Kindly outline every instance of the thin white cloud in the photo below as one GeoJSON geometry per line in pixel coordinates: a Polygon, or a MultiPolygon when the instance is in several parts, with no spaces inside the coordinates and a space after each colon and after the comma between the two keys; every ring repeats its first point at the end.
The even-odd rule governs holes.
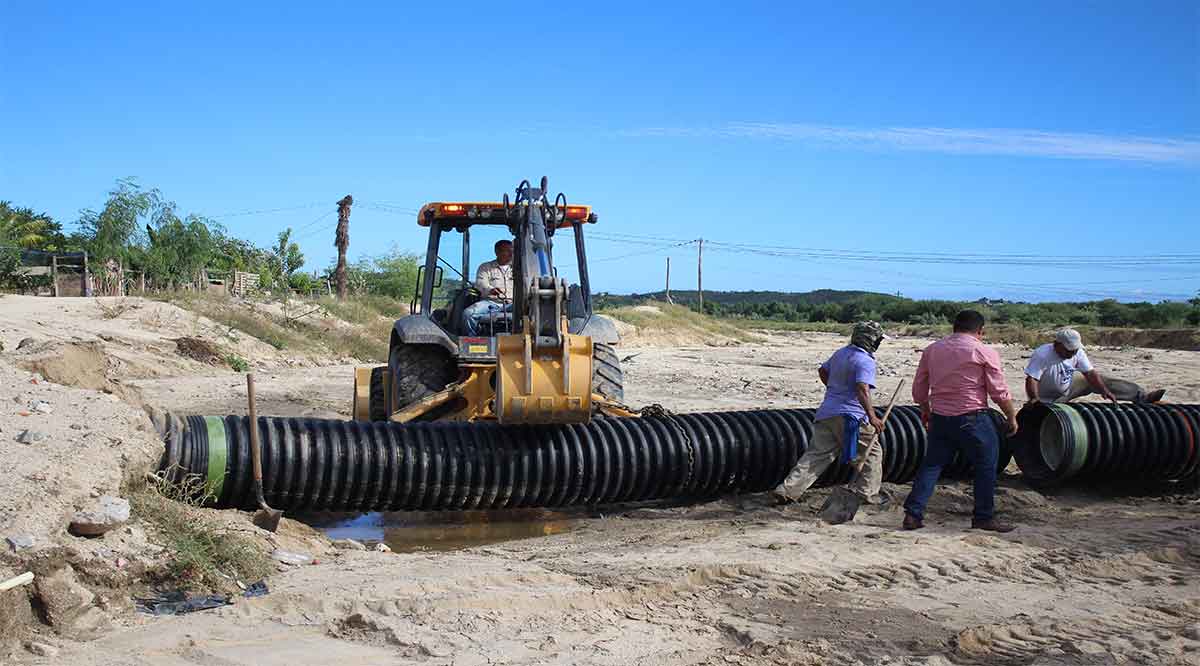
{"type": "Polygon", "coordinates": [[[1192,165],[1200,164],[1200,140],[1141,136],[1125,136],[1085,133],[1067,133],[1012,129],[973,129],[925,127],[860,128],[800,123],[737,122],[713,127],[650,127],[621,131],[623,137],[694,137],[743,138],[828,144],[860,148],[874,148],[952,154],[1001,155],[1192,165]]]}

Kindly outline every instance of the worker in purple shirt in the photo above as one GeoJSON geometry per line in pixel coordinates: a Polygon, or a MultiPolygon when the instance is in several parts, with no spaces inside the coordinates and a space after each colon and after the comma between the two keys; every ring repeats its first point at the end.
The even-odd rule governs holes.
{"type": "Polygon", "coordinates": [[[854,326],[850,343],[835,352],[818,370],[819,377],[826,388],[825,398],[814,416],[813,432],[808,447],[785,480],[772,493],[780,500],[786,502],[795,500],[814,483],[839,456],[846,462],[865,456],[866,461],[860,473],[852,480],[847,489],[861,500],[869,500],[878,494],[882,479],[882,448],[870,446],[877,432],[882,433],[884,423],[876,416],[870,393],[875,388],[876,366],[874,355],[885,336],[881,326],[874,322],[860,322],[854,326]]]}

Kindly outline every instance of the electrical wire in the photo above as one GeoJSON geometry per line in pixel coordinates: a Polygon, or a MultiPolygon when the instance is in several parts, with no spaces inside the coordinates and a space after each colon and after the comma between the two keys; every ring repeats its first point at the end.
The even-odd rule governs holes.
{"type": "Polygon", "coordinates": [[[312,202],[314,203],[303,204],[292,206],[264,209],[246,210],[207,216],[208,219],[216,220],[255,215],[262,215],[290,211],[314,208],[329,205],[323,202],[312,202]]]}

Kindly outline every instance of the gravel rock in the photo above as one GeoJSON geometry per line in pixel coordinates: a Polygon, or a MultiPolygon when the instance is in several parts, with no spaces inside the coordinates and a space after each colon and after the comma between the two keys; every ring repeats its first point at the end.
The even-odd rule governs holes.
{"type": "Polygon", "coordinates": [[[16,436],[16,441],[23,444],[32,444],[44,440],[48,435],[45,433],[38,431],[26,429],[16,436]]]}
{"type": "Polygon", "coordinates": [[[332,545],[337,549],[346,550],[367,551],[367,547],[362,543],[353,539],[345,538],[347,539],[339,539],[332,541],[332,545]]]}
{"type": "Polygon", "coordinates": [[[17,350],[24,349],[35,344],[36,340],[31,337],[27,337],[20,340],[16,348],[17,350]]]}
{"type": "Polygon", "coordinates": [[[69,527],[71,533],[78,536],[99,536],[112,529],[126,523],[130,516],[130,504],[126,499],[109,495],[101,495],[93,509],[77,512],[73,518],[69,527]]]}
{"type": "Polygon", "coordinates": [[[53,412],[53,407],[51,403],[43,400],[38,400],[30,402],[29,406],[30,410],[36,412],[44,414],[49,414],[53,412]]]}
{"type": "Polygon", "coordinates": [[[26,649],[31,653],[38,656],[50,658],[53,658],[57,656],[59,652],[59,648],[43,643],[31,641],[25,644],[26,649]]]}
{"type": "Polygon", "coordinates": [[[13,551],[19,551],[28,549],[33,547],[35,543],[34,537],[31,535],[15,535],[6,537],[6,541],[9,547],[13,551]]]}

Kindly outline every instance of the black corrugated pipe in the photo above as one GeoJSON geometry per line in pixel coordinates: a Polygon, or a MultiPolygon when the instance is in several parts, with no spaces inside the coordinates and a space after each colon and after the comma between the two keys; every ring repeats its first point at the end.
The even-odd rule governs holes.
{"type": "Polygon", "coordinates": [[[1051,487],[1072,480],[1115,481],[1176,481],[1195,475],[1200,461],[1197,450],[1200,433],[1200,405],[1079,403],[1065,404],[1036,403],[1023,408],[1019,415],[1020,432],[1013,442],[1014,455],[1026,481],[1034,486],[1051,487]]]}
{"type": "MultiPolygon", "coordinates": [[[[601,418],[582,425],[534,426],[501,426],[493,422],[407,424],[259,417],[266,499],[271,506],[287,510],[441,510],[594,505],[658,499],[705,499],[725,494],[762,492],[779,484],[807,446],[812,429],[812,409],[700,413],[636,418],[601,418]]],[[[252,505],[247,417],[191,417],[167,417],[160,426],[166,445],[160,469],[176,484],[191,476],[204,479],[218,507],[247,507],[252,505]]],[[[884,438],[884,480],[904,484],[913,478],[926,446],[917,408],[896,407],[884,438]]],[[[850,477],[849,466],[838,464],[823,476],[821,484],[843,483],[850,477]]],[[[970,474],[966,462],[958,459],[945,471],[949,476],[970,474]]]]}

